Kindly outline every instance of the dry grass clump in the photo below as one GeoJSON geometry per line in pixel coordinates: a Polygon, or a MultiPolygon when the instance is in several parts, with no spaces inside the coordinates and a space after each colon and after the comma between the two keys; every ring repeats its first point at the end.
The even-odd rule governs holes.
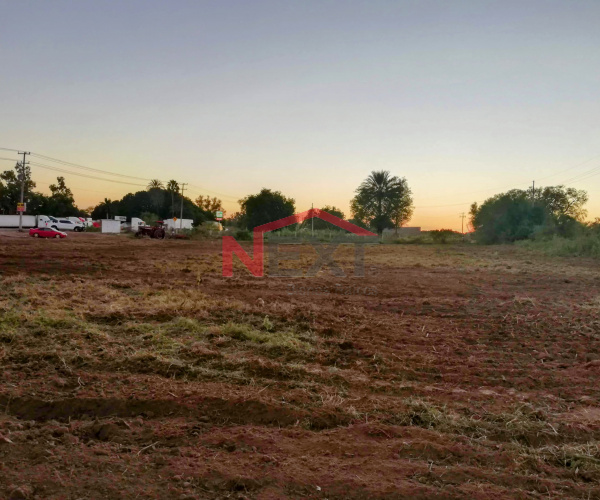
{"type": "Polygon", "coordinates": [[[440,407],[432,404],[422,399],[410,397],[403,400],[406,407],[405,411],[392,417],[391,422],[397,425],[408,426],[415,426],[430,429],[436,429],[442,432],[454,432],[463,427],[464,427],[464,418],[455,413],[450,411],[447,407],[440,407]]]}
{"type": "Polygon", "coordinates": [[[390,419],[390,423],[406,426],[416,426],[428,429],[434,429],[443,433],[459,434],[477,439],[482,438],[504,441],[516,441],[528,444],[546,437],[553,437],[557,435],[556,427],[550,424],[543,413],[526,405],[522,405],[509,412],[499,414],[488,412],[483,412],[466,416],[445,406],[435,405],[425,400],[411,397],[403,401],[406,406],[405,411],[395,415],[390,419]]]}
{"type": "Polygon", "coordinates": [[[574,443],[566,443],[558,445],[551,445],[534,448],[532,447],[521,449],[522,457],[522,464],[527,465],[538,466],[542,463],[572,470],[575,474],[584,473],[588,473],[593,474],[596,478],[600,472],[600,443],[595,441],[580,444],[574,443]]]}
{"type": "Polygon", "coordinates": [[[229,322],[220,328],[220,332],[224,335],[242,341],[254,343],[258,344],[269,349],[307,352],[311,350],[311,345],[306,341],[302,339],[292,330],[276,331],[260,331],[246,324],[242,324],[229,322]]]}

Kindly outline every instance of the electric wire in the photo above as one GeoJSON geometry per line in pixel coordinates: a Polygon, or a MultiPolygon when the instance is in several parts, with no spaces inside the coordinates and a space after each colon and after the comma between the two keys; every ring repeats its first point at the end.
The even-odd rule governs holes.
{"type": "Polygon", "coordinates": [[[81,169],[92,172],[101,173],[114,176],[133,179],[138,180],[146,181],[150,181],[151,179],[144,178],[122,174],[117,173],[95,168],[85,166],[50,157],[31,152],[31,155],[45,160],[52,161],[68,166],[81,169]]]}
{"type": "Polygon", "coordinates": [[[55,171],[67,174],[98,180],[108,182],[141,187],[146,187],[145,185],[132,183],[123,181],[118,181],[110,179],[106,179],[77,172],[74,172],[57,167],[47,165],[36,162],[31,162],[31,165],[49,170],[55,171]]]}

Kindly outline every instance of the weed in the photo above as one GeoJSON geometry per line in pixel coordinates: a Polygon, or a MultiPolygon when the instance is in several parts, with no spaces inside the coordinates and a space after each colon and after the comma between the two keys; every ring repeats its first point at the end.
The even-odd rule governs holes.
{"type": "Polygon", "coordinates": [[[249,325],[233,323],[228,323],[221,328],[221,332],[225,335],[238,340],[251,342],[263,345],[268,348],[280,349],[294,351],[309,351],[311,348],[310,344],[300,339],[290,330],[286,331],[270,332],[266,333],[254,329],[249,325]]]}
{"type": "Polygon", "coordinates": [[[270,332],[274,330],[274,324],[270,321],[268,316],[265,316],[264,320],[263,321],[263,327],[266,331],[270,332]]]}

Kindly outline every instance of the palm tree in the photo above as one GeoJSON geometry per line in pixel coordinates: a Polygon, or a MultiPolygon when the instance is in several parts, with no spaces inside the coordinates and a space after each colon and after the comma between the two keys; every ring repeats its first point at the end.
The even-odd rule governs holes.
{"type": "Polygon", "coordinates": [[[178,182],[174,180],[170,180],[167,184],[167,188],[165,189],[171,193],[172,203],[172,216],[174,219],[174,194],[179,192],[179,186],[178,182]]]}
{"type": "Polygon", "coordinates": [[[101,204],[101,209],[106,211],[106,216],[108,220],[110,217],[110,213],[112,201],[109,199],[105,198],[103,202],[101,204]]]}
{"type": "Polygon", "coordinates": [[[394,225],[393,219],[403,219],[400,215],[405,213],[412,205],[412,200],[406,180],[391,175],[389,171],[373,171],[357,190],[357,194],[352,201],[352,208],[355,218],[369,222],[377,231],[380,236],[385,228],[394,225]]]}
{"type": "Polygon", "coordinates": [[[166,188],[169,192],[170,191],[177,193],[179,192],[179,186],[178,182],[174,180],[170,180],[167,184],[166,188]]]}
{"type": "Polygon", "coordinates": [[[148,190],[153,189],[163,189],[164,187],[163,182],[157,179],[152,179],[147,186],[148,190]]]}

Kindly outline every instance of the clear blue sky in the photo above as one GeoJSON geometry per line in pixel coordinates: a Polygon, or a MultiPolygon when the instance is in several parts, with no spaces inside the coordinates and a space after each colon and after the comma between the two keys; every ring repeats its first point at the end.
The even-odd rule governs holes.
{"type": "MultiPolygon", "coordinates": [[[[387,169],[409,181],[417,208],[411,226],[460,228],[459,212],[468,210],[469,203],[510,188],[561,183],[600,165],[600,1],[377,1],[227,1],[37,1],[0,1],[0,146],[25,149],[94,167],[146,178],[175,179],[195,185],[190,195],[220,193],[229,212],[236,210],[236,199],[268,186],[296,199],[298,211],[331,203],[346,211],[356,186],[374,169],[387,169]]],[[[65,175],[81,208],[107,197],[118,198],[135,187],[65,175]]],[[[588,190],[590,217],[600,217],[600,174],[570,184],[588,190]]],[[[34,167],[34,178],[44,190],[58,173],[34,167]]],[[[13,166],[5,160],[0,168],[13,166]]]]}

